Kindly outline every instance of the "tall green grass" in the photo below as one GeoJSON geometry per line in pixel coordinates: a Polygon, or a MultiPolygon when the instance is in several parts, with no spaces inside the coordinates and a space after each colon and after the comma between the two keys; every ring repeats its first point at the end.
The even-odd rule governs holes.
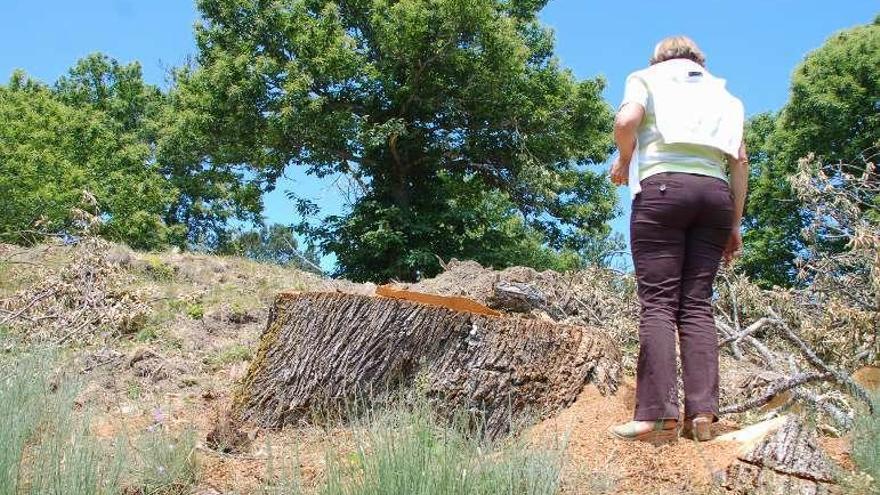
{"type": "Polygon", "coordinates": [[[177,437],[159,429],[134,439],[121,437],[112,442],[103,442],[91,432],[89,411],[75,404],[81,385],[78,379],[61,371],[64,367],[55,354],[46,352],[24,352],[0,357],[0,495],[48,494],[79,495],[97,495],[127,493],[170,495],[188,493],[196,479],[195,439],[192,433],[177,437]]]}
{"type": "Polygon", "coordinates": [[[450,424],[439,423],[426,405],[413,408],[393,408],[369,417],[363,427],[355,427],[357,448],[352,452],[332,451],[328,453],[328,473],[326,483],[320,491],[324,495],[395,495],[404,493],[410,495],[550,495],[558,492],[564,449],[560,445],[540,449],[512,438],[493,443],[482,440],[473,434],[472,423],[465,414],[450,424]]]}
{"type": "Polygon", "coordinates": [[[103,445],[89,432],[89,417],[85,414],[73,414],[74,402],[80,386],[74,378],[53,372],[54,355],[47,353],[35,353],[6,359],[0,367],[0,446],[0,495],[57,493],[74,494],[118,494],[123,463],[119,462],[105,462],[103,445]]]}
{"type": "Polygon", "coordinates": [[[873,478],[873,488],[872,493],[880,495],[880,396],[875,396],[874,401],[874,412],[857,415],[852,434],[852,457],[859,469],[873,478]]]}
{"type": "Polygon", "coordinates": [[[138,440],[133,457],[131,473],[140,492],[146,495],[156,494],[175,495],[188,493],[197,480],[198,466],[195,455],[196,441],[196,431],[189,429],[175,437],[160,430],[146,433],[138,440]]]}

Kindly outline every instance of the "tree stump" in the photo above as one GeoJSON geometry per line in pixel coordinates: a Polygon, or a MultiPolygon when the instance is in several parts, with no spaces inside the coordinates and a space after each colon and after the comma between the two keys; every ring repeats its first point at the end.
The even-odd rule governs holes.
{"type": "Polygon", "coordinates": [[[512,418],[526,412],[542,417],[572,403],[587,381],[595,384],[604,392],[615,392],[620,376],[620,354],[609,338],[596,329],[515,317],[498,316],[399,299],[337,293],[283,294],[277,298],[255,356],[234,402],[233,411],[239,418],[266,427],[280,427],[309,417],[317,409],[339,410],[352,401],[374,400],[396,390],[416,385],[438,412],[448,416],[462,409],[479,415],[486,434],[492,438],[509,431],[512,418]]]}
{"type": "Polygon", "coordinates": [[[724,486],[733,493],[744,494],[785,495],[818,495],[839,493],[835,481],[835,466],[819,445],[815,429],[808,427],[799,417],[791,416],[781,426],[765,436],[739,456],[737,461],[729,466],[724,486]]]}

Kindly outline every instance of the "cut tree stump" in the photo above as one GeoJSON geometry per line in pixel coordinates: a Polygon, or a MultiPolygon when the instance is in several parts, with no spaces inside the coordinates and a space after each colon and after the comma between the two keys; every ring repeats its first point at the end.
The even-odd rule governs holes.
{"type": "Polygon", "coordinates": [[[715,441],[738,441],[743,443],[743,449],[735,462],[728,467],[724,487],[733,493],[744,494],[781,495],[818,495],[840,493],[835,481],[835,466],[819,444],[815,428],[807,426],[801,418],[792,415],[783,420],[775,419],[751,428],[752,432],[743,431],[741,437],[735,437],[729,434],[715,441]]]}
{"type": "Polygon", "coordinates": [[[405,299],[363,296],[352,294],[312,292],[280,295],[276,300],[257,351],[234,402],[233,412],[239,419],[274,428],[309,418],[314,412],[328,409],[339,412],[357,398],[359,405],[405,387],[416,386],[439,412],[449,417],[458,410],[478,414],[487,435],[493,438],[508,431],[512,421],[523,412],[542,417],[571,404],[588,381],[604,392],[615,392],[619,381],[621,356],[610,338],[596,329],[515,317],[495,316],[451,309],[439,298],[427,304],[405,299]]]}

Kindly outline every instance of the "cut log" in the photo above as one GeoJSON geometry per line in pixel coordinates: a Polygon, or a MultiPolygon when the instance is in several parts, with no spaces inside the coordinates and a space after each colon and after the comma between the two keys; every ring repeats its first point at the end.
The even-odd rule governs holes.
{"type": "Polygon", "coordinates": [[[778,416],[778,417],[760,422],[746,427],[742,429],[733,431],[717,437],[714,442],[733,442],[739,444],[741,454],[746,455],[752,450],[757,443],[763,440],[769,435],[779,430],[789,419],[787,416],[778,416]]]}
{"type": "Polygon", "coordinates": [[[441,414],[449,415],[462,410],[478,414],[487,435],[494,437],[508,431],[512,420],[522,412],[542,417],[572,403],[587,381],[596,384],[604,393],[616,391],[620,375],[620,354],[609,337],[593,328],[557,324],[518,317],[498,317],[407,300],[334,293],[299,293],[278,296],[255,356],[235,400],[233,410],[239,418],[266,427],[278,427],[306,419],[317,409],[343,410],[352,400],[370,401],[415,383],[441,414]]]}
{"type": "Polygon", "coordinates": [[[880,393],[880,367],[870,366],[865,366],[856,371],[852,376],[852,377],[855,382],[866,390],[873,394],[880,393]]]}
{"type": "MultiPolygon", "coordinates": [[[[734,493],[744,494],[791,495],[813,495],[839,493],[835,480],[835,466],[819,444],[815,428],[807,426],[798,416],[790,416],[784,421],[777,420],[763,424],[768,427],[758,427],[753,430],[764,434],[763,439],[751,434],[742,435],[742,440],[751,448],[745,448],[740,454],[737,461],[729,466],[724,486],[734,493]]],[[[741,439],[727,438],[737,441],[741,439]]]]}

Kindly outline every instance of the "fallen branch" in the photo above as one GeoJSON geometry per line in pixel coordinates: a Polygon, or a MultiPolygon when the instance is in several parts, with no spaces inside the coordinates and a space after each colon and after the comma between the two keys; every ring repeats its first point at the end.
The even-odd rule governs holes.
{"type": "MultiPolygon", "coordinates": [[[[724,338],[725,341],[731,337],[733,333],[733,329],[729,327],[726,323],[716,319],[716,326],[724,338]]],[[[732,352],[736,360],[741,361],[744,359],[744,355],[737,340],[731,340],[730,343],[732,352]]],[[[726,344],[723,343],[719,343],[719,348],[726,344]]]]}
{"type": "Polygon", "coordinates": [[[739,333],[730,335],[726,337],[719,343],[719,347],[732,343],[737,343],[745,337],[755,333],[766,325],[775,321],[767,317],[763,317],[749,325],[745,330],[744,330],[739,333]]]}
{"type": "MultiPolygon", "coordinates": [[[[813,391],[806,388],[795,388],[791,390],[793,399],[808,403],[821,410],[834,420],[837,424],[847,429],[852,426],[852,420],[851,416],[833,404],[829,403],[813,391]]],[[[780,363],[780,358],[763,343],[752,335],[746,335],[742,337],[741,342],[750,346],[757,352],[760,357],[770,370],[781,372],[783,367],[780,363]]],[[[728,332],[732,332],[731,327],[722,321],[718,321],[718,327],[728,332]]],[[[735,341],[731,343],[731,348],[738,343],[735,341]]],[[[763,404],[758,404],[752,407],[759,407],[763,404]]]]}
{"type": "Polygon", "coordinates": [[[767,389],[763,395],[743,402],[739,404],[727,406],[720,410],[721,414],[741,413],[764,405],[770,402],[774,397],[783,392],[790,390],[807,383],[827,380],[833,377],[833,373],[826,372],[822,373],[812,372],[814,373],[805,373],[792,376],[785,380],[780,381],[767,389]]]}
{"type": "Polygon", "coordinates": [[[870,397],[864,389],[852,380],[852,378],[839,371],[832,368],[823,361],[796,333],[787,323],[778,316],[773,309],[768,309],[776,322],[782,329],[786,338],[800,349],[802,353],[811,364],[824,372],[829,373],[834,380],[839,383],[846,386],[850,393],[855,396],[868,405],[870,412],[873,412],[873,403],[870,397]]]}

